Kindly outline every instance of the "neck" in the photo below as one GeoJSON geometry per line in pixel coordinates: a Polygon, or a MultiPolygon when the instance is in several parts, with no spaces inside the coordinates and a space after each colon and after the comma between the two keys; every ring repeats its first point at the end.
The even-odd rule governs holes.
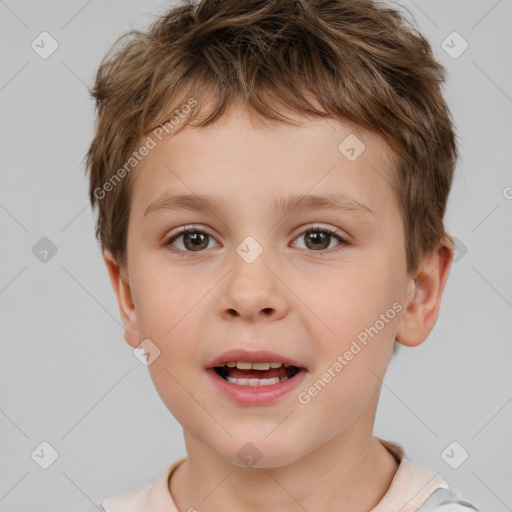
{"type": "Polygon", "coordinates": [[[307,455],[287,465],[274,468],[245,468],[232,464],[205,447],[199,440],[186,433],[185,438],[187,446],[188,458],[173,474],[170,484],[170,492],[180,511],[197,510],[204,512],[233,512],[243,510],[247,512],[266,510],[307,510],[311,512],[329,509],[341,512],[366,512],[374,508],[387,492],[398,467],[397,462],[384,446],[368,432],[345,432],[307,455]]]}

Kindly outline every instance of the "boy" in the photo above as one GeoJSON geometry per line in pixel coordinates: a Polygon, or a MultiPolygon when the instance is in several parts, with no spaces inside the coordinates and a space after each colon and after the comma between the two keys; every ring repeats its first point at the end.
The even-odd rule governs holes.
{"type": "Polygon", "coordinates": [[[406,24],[398,12],[368,0],[204,0],[199,4],[183,4],[158,18],[148,32],[134,32],[111,51],[100,65],[93,92],[98,108],[97,132],[87,155],[91,204],[99,209],[96,231],[119,305],[128,345],[142,347],[153,382],[164,403],[183,427],[188,456],[165,469],[155,481],[101,502],[106,512],[306,510],[373,511],[477,510],[433,471],[407,460],[400,445],[373,437],[373,425],[382,381],[396,342],[415,347],[425,340],[437,320],[442,293],[450,270],[453,244],[442,223],[457,153],[450,115],[439,88],[444,76],[425,39],[406,24]]]}

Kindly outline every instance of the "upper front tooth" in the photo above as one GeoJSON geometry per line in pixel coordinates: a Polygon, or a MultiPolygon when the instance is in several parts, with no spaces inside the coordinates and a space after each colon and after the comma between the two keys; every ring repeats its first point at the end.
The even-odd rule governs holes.
{"type": "Polygon", "coordinates": [[[276,362],[250,362],[236,361],[226,362],[226,366],[231,367],[235,367],[235,366],[239,369],[248,370],[252,369],[259,370],[267,370],[271,368],[280,368],[282,365],[282,363],[276,362]]]}
{"type": "Polygon", "coordinates": [[[268,370],[271,366],[269,362],[254,362],[256,363],[252,363],[252,368],[256,370],[268,370]]]}

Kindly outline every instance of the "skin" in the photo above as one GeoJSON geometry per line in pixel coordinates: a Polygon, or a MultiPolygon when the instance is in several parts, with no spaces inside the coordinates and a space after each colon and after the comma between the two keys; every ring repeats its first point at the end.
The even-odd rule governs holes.
{"type": "Polygon", "coordinates": [[[134,182],[127,241],[127,268],[121,274],[109,251],[103,253],[120,308],[127,343],[134,348],[149,338],[161,351],[148,370],[163,402],[182,426],[189,459],[174,472],[168,486],[179,510],[219,511],[308,510],[368,511],[376,505],[388,489],[398,467],[393,457],[372,434],[382,379],[392,354],[394,340],[411,347],[423,343],[435,324],[452,259],[448,249],[440,247],[425,258],[417,275],[407,275],[403,223],[392,188],[393,168],[382,139],[340,121],[297,117],[298,126],[275,122],[259,124],[237,105],[214,124],[202,129],[187,128],[161,142],[138,164],[134,182]],[[275,351],[300,362],[309,370],[299,388],[267,406],[239,406],[218,393],[205,373],[205,362],[232,348],[275,351]],[[273,213],[271,200],[293,194],[344,193],[366,204],[375,213],[367,217],[346,211],[312,210],[286,215],[273,213]],[[297,401],[298,392],[309,389],[349,346],[363,329],[373,324],[397,301],[403,308],[307,405],[297,401]],[[143,217],[147,205],[165,193],[187,193],[222,196],[227,202],[227,211],[157,211],[143,217]],[[167,248],[163,242],[180,227],[191,224],[208,236],[200,252],[180,236],[167,248]],[[367,149],[352,163],[338,149],[338,145],[352,132],[363,141],[367,149]],[[263,247],[263,253],[250,265],[236,253],[236,247],[249,235],[263,247]],[[346,244],[333,237],[320,250],[305,237],[324,227],[334,228],[346,244]],[[236,454],[248,441],[254,444],[263,456],[253,467],[244,466],[236,454]],[[179,258],[172,248],[189,252],[179,258]]]}

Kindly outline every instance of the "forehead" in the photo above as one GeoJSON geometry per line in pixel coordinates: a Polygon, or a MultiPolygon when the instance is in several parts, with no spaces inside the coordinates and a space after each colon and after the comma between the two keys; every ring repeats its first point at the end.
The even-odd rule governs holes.
{"type": "Polygon", "coordinates": [[[139,163],[134,172],[132,187],[132,206],[140,215],[166,201],[173,195],[204,196],[215,198],[216,205],[228,212],[237,206],[247,205],[250,200],[253,207],[263,210],[264,206],[276,211],[283,210],[285,198],[309,195],[342,197],[347,206],[350,202],[374,210],[384,210],[394,198],[394,172],[389,150],[383,140],[376,135],[339,120],[296,116],[293,124],[256,118],[240,108],[232,108],[216,122],[206,127],[188,127],[159,141],[153,136],[156,145],[139,163]]]}

